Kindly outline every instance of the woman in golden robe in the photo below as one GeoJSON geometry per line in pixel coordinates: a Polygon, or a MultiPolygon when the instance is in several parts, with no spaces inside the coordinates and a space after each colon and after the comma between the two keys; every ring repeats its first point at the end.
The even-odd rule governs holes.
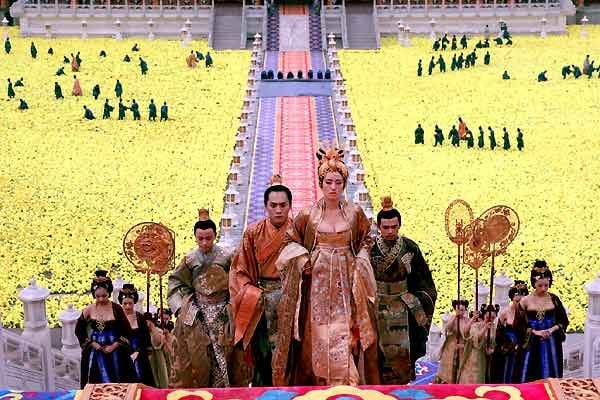
{"type": "Polygon", "coordinates": [[[441,384],[457,384],[459,367],[463,356],[464,350],[465,337],[468,331],[468,319],[465,314],[469,304],[467,300],[453,300],[452,305],[455,313],[451,316],[445,329],[445,340],[440,350],[440,361],[439,368],[434,383],[441,384]]]}
{"type": "MultiPolygon", "coordinates": [[[[323,195],[321,199],[298,214],[288,232],[277,264],[282,280],[282,296],[278,308],[278,339],[272,363],[274,386],[296,385],[358,385],[360,381],[357,365],[358,356],[376,343],[377,335],[370,310],[375,301],[376,285],[369,259],[369,252],[372,245],[370,234],[371,225],[363,210],[358,206],[340,199],[348,179],[348,171],[342,160],[342,151],[335,149],[317,152],[319,161],[318,176],[323,195]]],[[[378,371],[370,371],[374,367],[365,369],[365,374],[378,376],[378,371]]]]}

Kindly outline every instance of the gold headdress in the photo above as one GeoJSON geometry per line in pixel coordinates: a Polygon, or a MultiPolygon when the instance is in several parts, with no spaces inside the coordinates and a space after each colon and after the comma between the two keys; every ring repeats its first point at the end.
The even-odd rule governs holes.
{"type": "Polygon", "coordinates": [[[382,210],[380,211],[391,211],[393,208],[393,201],[390,195],[386,195],[381,198],[381,204],[382,210]]]}
{"type": "Polygon", "coordinates": [[[282,179],[281,175],[277,174],[276,174],[272,176],[269,181],[269,186],[282,185],[283,185],[282,179]]]}
{"type": "Polygon", "coordinates": [[[318,172],[319,182],[322,183],[325,176],[328,172],[336,172],[340,174],[346,183],[348,176],[348,169],[343,161],[343,150],[332,147],[326,150],[321,147],[316,154],[319,161],[318,172]]]}
{"type": "Polygon", "coordinates": [[[202,209],[198,209],[198,217],[199,221],[206,221],[210,220],[209,210],[208,210],[204,208],[200,208],[202,209]]]}

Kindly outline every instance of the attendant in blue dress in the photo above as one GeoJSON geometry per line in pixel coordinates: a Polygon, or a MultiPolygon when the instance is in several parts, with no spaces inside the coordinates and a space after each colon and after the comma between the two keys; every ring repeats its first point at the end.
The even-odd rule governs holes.
{"type": "Polygon", "coordinates": [[[135,381],[151,386],[155,386],[155,384],[149,360],[149,356],[152,350],[150,338],[150,333],[144,315],[134,310],[139,299],[139,295],[133,284],[124,284],[118,295],[119,302],[122,306],[131,328],[130,347],[130,357],[133,362],[133,377],[135,381]]]}
{"type": "Polygon", "coordinates": [[[529,294],[527,285],[524,281],[516,280],[513,285],[509,290],[510,304],[500,312],[496,332],[496,347],[492,359],[491,383],[516,383],[520,381],[515,376],[516,367],[521,355],[519,347],[519,336],[515,326],[515,320],[520,309],[519,304],[520,300],[529,294]]]}
{"type": "Polygon", "coordinates": [[[132,382],[131,378],[132,364],[129,354],[129,349],[131,330],[128,320],[121,306],[110,301],[113,285],[106,271],[96,271],[96,276],[91,283],[91,292],[94,297],[95,302],[84,309],[76,325],[75,332],[82,349],[81,368],[81,385],[82,389],[87,383],[105,383],[132,382]]]}
{"type": "Polygon", "coordinates": [[[533,292],[521,300],[520,307],[524,312],[518,314],[515,323],[523,338],[523,360],[520,372],[520,382],[529,382],[541,379],[552,378],[563,378],[563,352],[562,345],[566,338],[566,331],[569,321],[564,307],[558,297],[548,291],[552,284],[552,274],[545,261],[537,259],[531,272],[531,283],[534,288],[533,292]]]}

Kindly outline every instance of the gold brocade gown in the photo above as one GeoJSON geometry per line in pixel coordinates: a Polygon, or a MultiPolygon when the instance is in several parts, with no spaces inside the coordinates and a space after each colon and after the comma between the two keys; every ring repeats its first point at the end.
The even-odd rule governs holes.
{"type": "Polygon", "coordinates": [[[312,269],[307,312],[304,329],[300,361],[302,374],[312,370],[313,384],[334,385],[357,385],[359,381],[358,371],[351,352],[353,319],[352,278],[354,271],[354,258],[350,246],[350,229],[337,233],[317,232],[316,245],[310,256],[312,269]]]}

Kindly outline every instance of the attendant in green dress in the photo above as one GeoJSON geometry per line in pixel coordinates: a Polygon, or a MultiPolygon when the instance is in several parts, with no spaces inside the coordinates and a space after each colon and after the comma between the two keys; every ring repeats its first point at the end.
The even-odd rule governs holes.
{"type": "Polygon", "coordinates": [[[121,83],[118,78],[115,85],[115,94],[117,98],[121,98],[123,93],[123,88],[121,83]]]}
{"type": "Polygon", "coordinates": [[[149,120],[152,121],[156,121],[157,115],[157,108],[155,104],[153,99],[151,99],[149,105],[148,104],[149,116],[149,120]]]}
{"type": "Polygon", "coordinates": [[[106,99],[104,104],[103,111],[103,119],[108,119],[110,118],[110,114],[114,109],[114,107],[109,104],[109,100],[107,99],[106,99]]]}
{"type": "Polygon", "coordinates": [[[101,93],[99,84],[96,84],[93,88],[92,94],[95,100],[97,100],[100,94],[101,93]]]}
{"type": "Polygon", "coordinates": [[[126,115],[125,113],[128,108],[128,107],[123,104],[122,99],[119,99],[118,110],[118,120],[124,120],[126,115]]]}
{"type": "Polygon", "coordinates": [[[489,136],[490,146],[491,150],[494,150],[497,145],[496,141],[495,136],[494,130],[490,127],[488,127],[489,132],[489,136]]]}
{"type": "Polygon", "coordinates": [[[18,109],[20,110],[24,110],[29,109],[28,105],[26,101],[22,99],[19,99],[20,104],[19,105],[18,109]]]}
{"type": "Polygon", "coordinates": [[[64,99],[64,97],[62,93],[62,89],[58,82],[55,82],[54,91],[55,97],[57,100],[60,99],[64,99]]]}
{"type": "Polygon", "coordinates": [[[14,87],[24,87],[24,85],[23,80],[24,80],[22,76],[21,78],[16,81],[14,85],[14,87]]]}
{"type": "Polygon", "coordinates": [[[8,36],[5,40],[5,44],[4,45],[6,54],[10,54],[12,47],[9,37],[8,36]]]}
{"type": "Polygon", "coordinates": [[[139,120],[141,119],[141,115],[139,109],[139,104],[134,100],[136,99],[132,99],[132,103],[130,107],[131,112],[132,111],[134,121],[135,120],[139,120]]]}
{"type": "Polygon", "coordinates": [[[83,107],[84,109],[84,118],[88,120],[94,120],[95,118],[92,111],[84,105],[83,107]]]}
{"type": "Polygon", "coordinates": [[[464,351],[459,370],[458,384],[479,384],[486,383],[486,377],[488,374],[488,365],[495,348],[496,329],[496,325],[495,321],[499,306],[488,305],[488,306],[482,305],[480,312],[474,316],[467,324],[466,329],[467,333],[464,351]]]}
{"type": "Polygon", "coordinates": [[[468,331],[467,329],[469,320],[466,316],[466,311],[470,302],[463,300],[453,300],[452,305],[454,312],[449,319],[445,329],[445,339],[440,351],[440,359],[439,368],[436,376],[434,382],[440,384],[453,384],[457,383],[460,363],[463,358],[465,336],[468,331]]]}
{"type": "Polygon", "coordinates": [[[517,138],[517,147],[519,151],[522,151],[524,147],[523,133],[522,132],[519,127],[518,129],[517,127],[517,133],[518,131],[517,138]]]}
{"type": "Polygon", "coordinates": [[[511,145],[510,144],[510,140],[509,135],[505,127],[503,129],[503,149],[506,150],[510,150],[511,145]]]}
{"type": "Polygon", "coordinates": [[[9,77],[8,80],[8,85],[7,90],[9,99],[13,99],[14,98],[16,94],[13,88],[13,85],[9,77]]]}
{"type": "Polygon", "coordinates": [[[467,142],[467,148],[473,148],[474,146],[474,139],[472,131],[469,131],[471,130],[467,128],[466,138],[467,142]]]}
{"type": "Polygon", "coordinates": [[[170,319],[172,314],[170,310],[166,309],[161,312],[162,317],[158,316],[156,321],[152,320],[147,320],[147,324],[150,331],[150,335],[152,347],[152,351],[150,357],[150,364],[154,378],[155,385],[159,388],[168,388],[173,356],[173,352],[174,338],[172,333],[173,327],[173,323],[170,319]]]}
{"type": "Polygon", "coordinates": [[[478,145],[478,146],[480,149],[484,147],[484,132],[482,127],[480,125],[479,127],[478,145]]]}
{"type": "Polygon", "coordinates": [[[37,52],[38,52],[36,47],[34,43],[35,42],[32,42],[30,48],[31,57],[34,59],[37,57],[37,52]]]}
{"type": "Polygon", "coordinates": [[[418,124],[418,126],[415,131],[415,144],[424,144],[424,131],[420,124],[418,124]]]}
{"type": "Polygon", "coordinates": [[[144,75],[146,75],[148,70],[148,67],[147,62],[140,57],[139,58],[140,63],[139,65],[141,70],[141,74],[144,75]]]}

